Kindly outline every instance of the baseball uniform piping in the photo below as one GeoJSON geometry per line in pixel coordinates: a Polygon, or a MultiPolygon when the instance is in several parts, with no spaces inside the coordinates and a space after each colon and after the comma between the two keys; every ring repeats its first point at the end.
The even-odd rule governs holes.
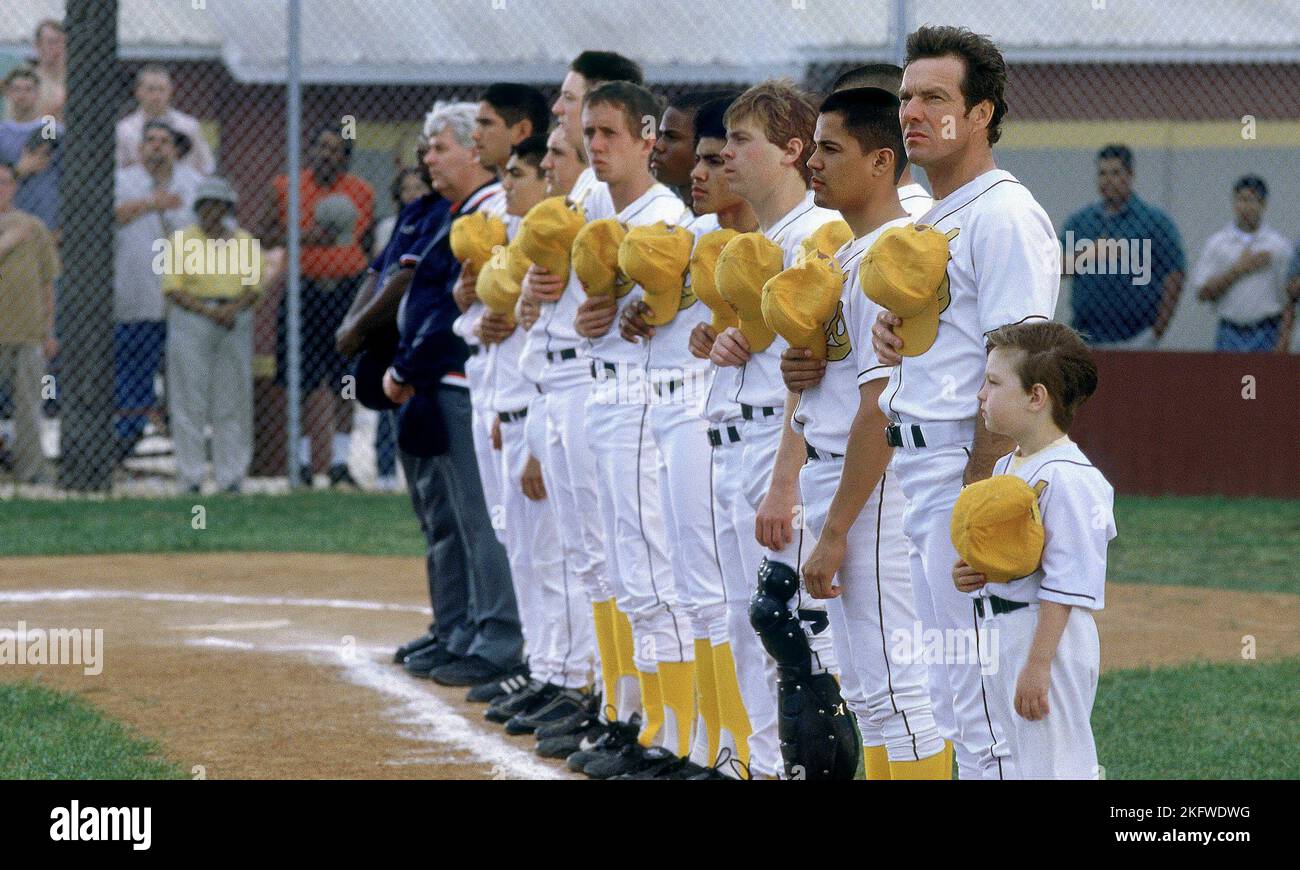
{"type": "MultiPolygon", "coordinates": [[[[989,753],[997,760],[999,776],[999,780],[1004,780],[1004,773],[1001,758],[996,756],[993,752],[996,741],[988,708],[983,676],[982,671],[980,675],[981,698],[988,727],[990,740],[989,753]]],[[[975,630],[975,637],[977,649],[977,658],[982,669],[982,657],[979,646],[978,621],[976,614],[977,603],[972,600],[972,619],[975,630]]]]}
{"type": "Polygon", "coordinates": [[[906,731],[911,739],[914,760],[920,761],[915,734],[911,728],[905,710],[900,710],[897,704],[892,679],[891,663],[886,641],[884,628],[883,595],[881,584],[880,557],[880,538],[886,493],[885,490],[887,474],[882,472],[880,483],[875,535],[875,555],[874,560],[880,639],[885,666],[888,690],[892,709],[897,714],[901,714],[906,731]]]}
{"type": "Polygon", "coordinates": [[[652,551],[644,526],[641,488],[643,451],[649,405],[643,405],[638,434],[636,473],[636,486],[638,527],[646,551],[649,579],[657,605],[662,605],[673,621],[674,632],[679,648],[679,661],[685,661],[682,634],[675,614],[670,606],[663,602],[656,584],[652,551]]]}

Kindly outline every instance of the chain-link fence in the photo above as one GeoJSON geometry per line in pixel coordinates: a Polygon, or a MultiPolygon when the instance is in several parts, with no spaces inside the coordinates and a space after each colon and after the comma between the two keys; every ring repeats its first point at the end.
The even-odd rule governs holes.
{"type": "Polygon", "coordinates": [[[436,100],[475,100],[492,81],[527,82],[554,100],[569,58],[589,47],[619,51],[643,64],[649,85],[662,94],[742,86],[776,74],[797,79],[816,94],[853,65],[901,60],[901,37],[920,23],[957,23],[994,37],[1009,60],[1008,117],[996,159],[1026,183],[1052,217],[1066,253],[1059,315],[1101,344],[1181,350],[1276,349],[1289,341],[1289,299],[1299,292],[1300,179],[1294,171],[1300,131],[1300,6],[1257,0],[958,2],[951,0],[779,0],[653,4],[623,0],[306,1],[301,3],[299,100],[292,99],[289,0],[27,0],[0,8],[0,74],[5,74],[0,173],[0,353],[5,477],[32,494],[70,489],[158,492],[194,486],[270,490],[292,485],[398,487],[394,420],[356,404],[335,333],[404,202],[429,192],[415,157],[423,118],[436,100]],[[181,267],[185,252],[228,236],[223,268],[211,274],[181,267]],[[291,110],[298,107],[300,184],[289,185],[291,110]],[[298,292],[289,293],[287,248],[298,206],[298,292]]]}

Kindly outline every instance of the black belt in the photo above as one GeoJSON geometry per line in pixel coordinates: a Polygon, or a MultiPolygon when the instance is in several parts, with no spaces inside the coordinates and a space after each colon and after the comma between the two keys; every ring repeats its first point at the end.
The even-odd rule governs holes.
{"type": "Polygon", "coordinates": [[[477,345],[469,344],[468,346],[467,344],[469,356],[475,356],[479,354],[482,350],[481,346],[477,345]]]}
{"type": "Polygon", "coordinates": [[[779,409],[772,407],[761,407],[748,405],[743,403],[740,405],[742,418],[746,420],[752,420],[757,416],[770,417],[776,415],[779,409]]]}
{"type": "Polygon", "coordinates": [[[819,451],[809,444],[806,443],[806,449],[808,460],[815,460],[844,459],[844,454],[831,453],[823,451],[819,451]]]}
{"type": "MultiPolygon", "coordinates": [[[[986,597],[993,615],[999,615],[1015,611],[1030,606],[1026,603],[1010,601],[999,597],[990,595],[986,597]]],[[[980,618],[985,617],[984,598],[975,598],[975,604],[976,610],[980,618]]]]}
{"type": "Polygon", "coordinates": [[[709,442],[714,447],[721,446],[724,442],[724,432],[725,434],[727,443],[736,443],[740,441],[741,437],[739,432],[735,426],[727,426],[724,428],[710,428],[707,433],[709,442]]]}
{"type": "Polygon", "coordinates": [[[579,353],[574,349],[566,349],[556,352],[546,351],[546,358],[548,362],[554,362],[558,360],[564,361],[576,359],[579,353]]]}
{"type": "Polygon", "coordinates": [[[512,412],[499,412],[498,416],[501,423],[508,423],[524,419],[528,413],[528,408],[526,407],[518,411],[512,412]]]}
{"type": "MultiPolygon", "coordinates": [[[[887,443],[893,447],[905,447],[902,435],[902,427],[896,424],[892,424],[887,426],[885,430],[887,443]]],[[[919,448],[926,446],[920,425],[912,424],[910,428],[914,445],[919,448]]]]}
{"type": "Polygon", "coordinates": [[[666,393],[670,398],[676,390],[684,389],[685,383],[684,378],[671,381],[664,381],[652,384],[654,391],[658,396],[663,397],[666,393]]]}
{"type": "Polygon", "coordinates": [[[597,378],[599,369],[598,366],[602,368],[607,372],[616,375],[618,370],[617,365],[609,362],[600,362],[593,360],[591,363],[591,375],[593,379],[597,378]]]}

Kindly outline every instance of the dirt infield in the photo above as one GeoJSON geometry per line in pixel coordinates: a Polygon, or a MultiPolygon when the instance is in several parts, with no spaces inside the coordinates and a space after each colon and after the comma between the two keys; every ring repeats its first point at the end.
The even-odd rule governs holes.
{"type": "MultiPolygon", "coordinates": [[[[9,665],[0,667],[0,680],[39,679],[48,684],[77,690],[101,709],[160,742],[172,759],[206,778],[554,778],[571,776],[559,765],[533,756],[533,738],[512,738],[481,719],[481,707],[463,702],[464,692],[408,677],[388,659],[394,646],[419,633],[427,623],[422,559],[292,554],[207,554],[191,556],[134,555],[0,560],[0,628],[98,628],[104,631],[103,670],[90,677],[77,665],[9,665]]],[[[1257,658],[1268,661],[1300,653],[1300,596],[1177,587],[1112,585],[1100,619],[1103,669],[1169,665],[1191,660],[1240,661],[1246,636],[1253,636],[1257,658]]]]}

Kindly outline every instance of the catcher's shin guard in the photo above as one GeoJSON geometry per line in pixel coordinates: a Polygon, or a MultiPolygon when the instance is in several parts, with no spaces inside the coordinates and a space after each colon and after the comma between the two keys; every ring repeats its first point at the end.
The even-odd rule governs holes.
{"type": "Polygon", "coordinates": [[[791,779],[824,780],[853,780],[860,763],[860,745],[853,719],[841,695],[835,678],[830,673],[812,674],[811,650],[797,615],[788,608],[787,603],[798,591],[798,572],[790,566],[764,558],[759,570],[758,587],[750,602],[750,620],[766,650],[776,662],[778,671],[778,737],[787,777],[791,779]]]}

